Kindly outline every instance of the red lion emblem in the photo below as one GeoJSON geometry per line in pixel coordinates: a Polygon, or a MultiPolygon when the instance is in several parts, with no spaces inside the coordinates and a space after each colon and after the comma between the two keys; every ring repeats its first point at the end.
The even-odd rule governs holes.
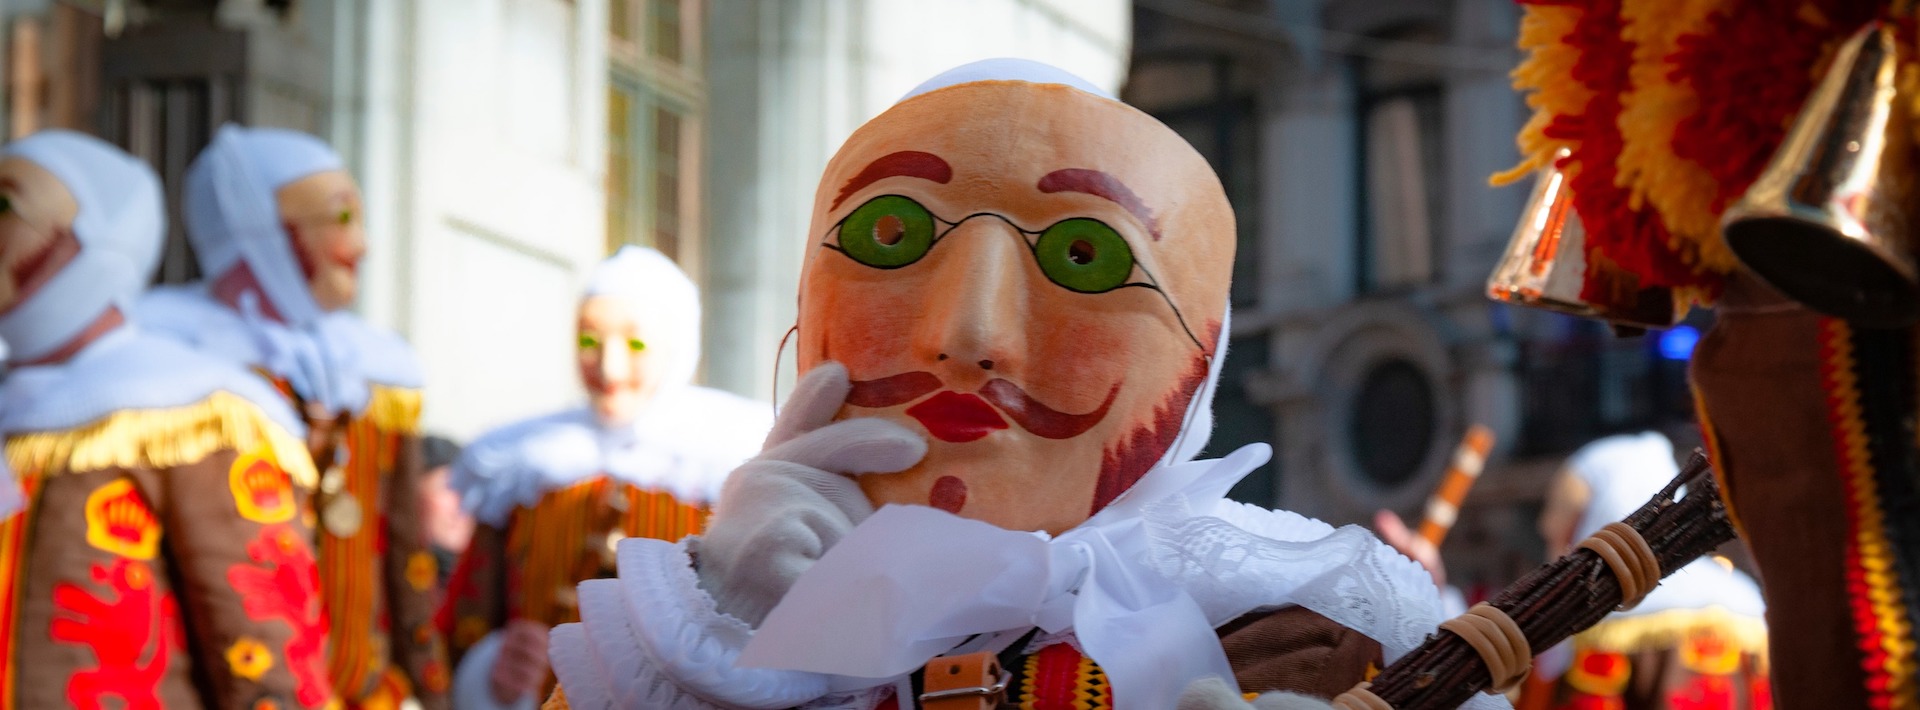
{"type": "Polygon", "coordinates": [[[97,596],[80,585],[63,581],[53,588],[55,616],[50,626],[50,635],[55,641],[83,644],[92,649],[99,665],[93,670],[76,672],[68,679],[67,697],[72,707],[88,710],[103,707],[102,698],[117,695],[128,710],[162,710],[157,689],[174,649],[181,647],[179,618],[173,595],[157,589],[150,567],[142,561],[121,558],[110,563],[95,563],[91,569],[94,581],[107,586],[107,596],[97,596]]]}
{"type": "Polygon", "coordinates": [[[314,707],[323,704],[330,696],[324,654],[328,618],[320,599],[317,565],[311,552],[293,529],[285,526],[269,526],[246,547],[249,558],[260,565],[237,563],[228,569],[229,582],[242,598],[245,612],[256,621],[278,620],[287,624],[293,632],[283,650],[296,681],[296,698],[303,706],[314,707]]]}

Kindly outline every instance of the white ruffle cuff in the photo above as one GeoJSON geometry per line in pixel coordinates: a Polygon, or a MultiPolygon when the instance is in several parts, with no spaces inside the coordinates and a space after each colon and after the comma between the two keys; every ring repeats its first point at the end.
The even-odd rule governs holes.
{"type": "Polygon", "coordinates": [[[618,578],[585,582],[580,586],[581,623],[556,626],[551,636],[550,657],[572,707],[581,709],[647,707],[674,710],[708,710],[716,708],[794,708],[822,700],[838,705],[842,699],[828,699],[828,677],[813,673],[736,667],[735,661],[754,633],[745,622],[719,611],[712,597],[699,587],[688,546],[699,538],[691,537],[675,543],[637,537],[621,541],[617,551],[618,578]]]}

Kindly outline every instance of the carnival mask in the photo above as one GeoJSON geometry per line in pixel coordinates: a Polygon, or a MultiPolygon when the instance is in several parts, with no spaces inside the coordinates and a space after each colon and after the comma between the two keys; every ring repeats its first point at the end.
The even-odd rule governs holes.
{"type": "Polygon", "coordinates": [[[72,193],[50,172],[26,159],[14,157],[0,160],[0,313],[6,312],[44,285],[79,253],[79,243],[70,230],[78,211],[78,205],[72,193]]]}
{"type": "Polygon", "coordinates": [[[1010,529],[1061,532],[1082,522],[1126,490],[1172,448],[1209,370],[1225,311],[1234,245],[1234,220],[1220,184],[1204,159],[1170,129],[1135,108],[1067,86],[1013,81],[962,83],[909,98],[857,130],[830,163],[817,192],[801,289],[798,355],[802,371],[828,359],[845,364],[855,384],[841,417],[881,417],[926,434],[930,448],[921,463],[905,472],[859,478],[872,503],[925,504],[1010,529]]]}
{"type": "Polygon", "coordinates": [[[604,423],[622,423],[632,421],[656,393],[662,380],[663,359],[657,356],[657,348],[650,348],[648,330],[631,304],[615,295],[588,296],[580,305],[577,323],[577,361],[581,378],[597,418],[604,423]]]}
{"type": "Polygon", "coordinates": [[[357,294],[359,262],[367,250],[360,192],[353,178],[344,171],[330,170],[306,176],[287,184],[275,192],[284,228],[292,242],[293,251],[316,304],[324,312],[350,307],[357,294]]]}

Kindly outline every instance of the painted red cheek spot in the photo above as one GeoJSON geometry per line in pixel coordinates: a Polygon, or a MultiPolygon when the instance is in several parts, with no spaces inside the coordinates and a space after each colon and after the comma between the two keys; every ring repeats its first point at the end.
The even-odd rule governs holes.
{"type": "Polygon", "coordinates": [[[950,513],[956,514],[965,506],[967,495],[967,485],[960,479],[951,475],[939,477],[935,482],[929,496],[929,505],[950,513]]]}

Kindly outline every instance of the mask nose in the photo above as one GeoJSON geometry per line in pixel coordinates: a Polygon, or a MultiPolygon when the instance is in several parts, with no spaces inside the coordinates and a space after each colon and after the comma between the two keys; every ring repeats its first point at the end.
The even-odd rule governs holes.
{"type": "Polygon", "coordinates": [[[625,339],[610,339],[600,345],[599,372],[602,382],[609,384],[624,383],[630,379],[630,365],[633,354],[628,350],[625,339]]]}
{"type": "Polygon", "coordinates": [[[927,286],[928,309],[919,323],[915,353],[932,362],[948,381],[963,389],[982,384],[987,380],[1021,370],[1026,348],[1026,329],[1033,325],[1028,313],[1030,286],[1024,260],[1029,258],[1024,235],[1003,219],[993,216],[977,216],[962,223],[943,237],[938,249],[947,250],[927,286]]]}

